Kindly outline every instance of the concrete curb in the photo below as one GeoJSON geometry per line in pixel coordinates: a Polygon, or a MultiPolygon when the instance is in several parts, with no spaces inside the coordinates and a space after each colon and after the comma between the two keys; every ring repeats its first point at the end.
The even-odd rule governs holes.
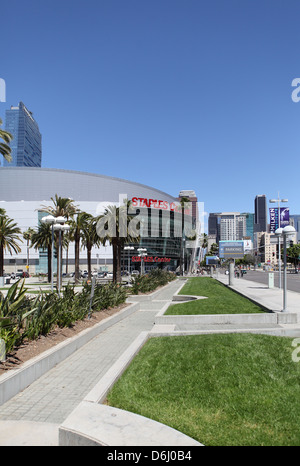
{"type": "Polygon", "coordinates": [[[276,325],[285,324],[297,324],[297,314],[291,313],[282,314],[278,313],[262,313],[260,314],[217,314],[205,315],[207,314],[199,315],[160,315],[155,317],[155,324],[160,325],[206,325],[247,324],[272,324],[276,325]]]}
{"type": "Polygon", "coordinates": [[[24,389],[44,374],[84,345],[104,330],[124,318],[138,310],[140,306],[139,302],[130,305],[118,313],[103,320],[91,328],[83,330],[80,334],[68,339],[52,348],[44,352],[40,355],[24,363],[19,369],[11,370],[6,374],[0,375],[0,406],[24,389]]]}
{"type": "Polygon", "coordinates": [[[98,445],[105,446],[147,446],[151,445],[162,446],[202,446],[202,444],[182,433],[168,426],[140,415],[123,410],[101,404],[105,401],[106,395],[129,365],[138,352],[151,336],[150,332],[142,332],[93,389],[88,393],[84,399],[72,412],[59,428],[59,446],[94,446],[98,445]]]}

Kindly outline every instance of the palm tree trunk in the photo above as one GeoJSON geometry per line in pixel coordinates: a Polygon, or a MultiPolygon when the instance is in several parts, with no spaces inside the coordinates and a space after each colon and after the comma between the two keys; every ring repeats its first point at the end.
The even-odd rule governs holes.
{"type": "Polygon", "coordinates": [[[80,239],[76,233],[75,238],[75,282],[78,282],[80,277],[79,276],[79,263],[80,245],[80,239]]]}
{"type": "Polygon", "coordinates": [[[122,248],[120,242],[117,246],[117,273],[116,280],[119,284],[121,281],[121,254],[122,248]]]}
{"type": "Polygon", "coordinates": [[[0,244],[0,277],[3,277],[4,273],[4,249],[2,244],[0,244]]]}
{"type": "Polygon", "coordinates": [[[51,265],[52,259],[52,248],[50,246],[47,248],[48,264],[48,282],[50,283],[52,279],[52,263],[51,265]]]}
{"type": "Polygon", "coordinates": [[[118,247],[116,241],[114,241],[112,242],[113,258],[113,282],[117,282],[117,277],[118,257],[118,247]]]}
{"type": "Polygon", "coordinates": [[[87,254],[88,270],[88,279],[91,280],[91,248],[90,245],[87,249],[87,254]]]}

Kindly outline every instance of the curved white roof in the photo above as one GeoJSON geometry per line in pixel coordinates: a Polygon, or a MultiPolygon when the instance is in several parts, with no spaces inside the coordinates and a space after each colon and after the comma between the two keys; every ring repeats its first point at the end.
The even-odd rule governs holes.
{"type": "Polygon", "coordinates": [[[118,178],[102,175],[69,170],[42,168],[26,167],[0,167],[0,201],[34,201],[49,200],[57,194],[59,197],[69,197],[76,201],[88,201],[99,202],[106,201],[119,202],[119,194],[126,195],[128,199],[135,197],[153,198],[154,197],[173,203],[176,199],[172,196],[164,192],[142,184],[118,178]]]}

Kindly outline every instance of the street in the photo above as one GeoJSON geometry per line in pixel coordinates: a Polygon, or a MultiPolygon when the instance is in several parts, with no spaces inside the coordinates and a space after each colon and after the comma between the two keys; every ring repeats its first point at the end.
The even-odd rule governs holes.
{"type": "MultiPolygon", "coordinates": [[[[241,280],[249,280],[268,285],[268,278],[269,272],[263,271],[258,271],[248,270],[241,280]]],[[[300,274],[291,273],[287,273],[287,289],[291,291],[300,292],[300,274]]],[[[278,287],[279,283],[279,272],[271,272],[274,273],[274,286],[278,287]]],[[[283,287],[283,272],[282,275],[282,279],[281,283],[283,287]]]]}

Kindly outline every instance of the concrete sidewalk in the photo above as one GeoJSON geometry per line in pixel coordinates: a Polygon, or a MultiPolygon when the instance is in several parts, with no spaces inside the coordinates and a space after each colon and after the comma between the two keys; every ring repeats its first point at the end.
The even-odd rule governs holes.
{"type": "Polygon", "coordinates": [[[117,360],[141,332],[151,330],[154,324],[155,315],[173,296],[184,283],[180,280],[175,280],[155,294],[142,297],[133,297],[133,301],[138,301],[142,302],[140,310],[114,324],[37,380],[24,390],[0,406],[0,445],[57,445],[58,439],[58,427],[84,398],[117,360]]]}
{"type": "MultiPolygon", "coordinates": [[[[283,290],[276,287],[270,289],[267,285],[245,279],[246,278],[233,278],[233,285],[229,287],[256,302],[268,310],[280,312],[283,308],[283,290]]],[[[287,290],[287,312],[298,313],[300,317],[300,293],[287,290]]],[[[229,276],[224,274],[217,274],[212,278],[215,278],[224,284],[229,286],[229,276]]]]}
{"type": "MultiPolygon", "coordinates": [[[[131,298],[135,302],[140,301],[141,305],[139,310],[109,327],[62,362],[58,364],[24,390],[0,406],[0,445],[58,445],[58,428],[63,422],[121,356],[140,333],[145,331],[150,332],[153,328],[156,315],[164,309],[184,284],[183,280],[176,280],[152,295],[131,298]]],[[[263,285],[243,279],[235,279],[232,288],[263,306],[273,311],[282,311],[282,290],[276,289],[270,289],[263,285]]],[[[298,312],[300,317],[300,294],[289,291],[287,299],[289,312],[298,312]]],[[[228,286],[228,276],[223,275],[213,277],[228,286]]],[[[299,322],[294,328],[300,329],[299,322]]]]}

